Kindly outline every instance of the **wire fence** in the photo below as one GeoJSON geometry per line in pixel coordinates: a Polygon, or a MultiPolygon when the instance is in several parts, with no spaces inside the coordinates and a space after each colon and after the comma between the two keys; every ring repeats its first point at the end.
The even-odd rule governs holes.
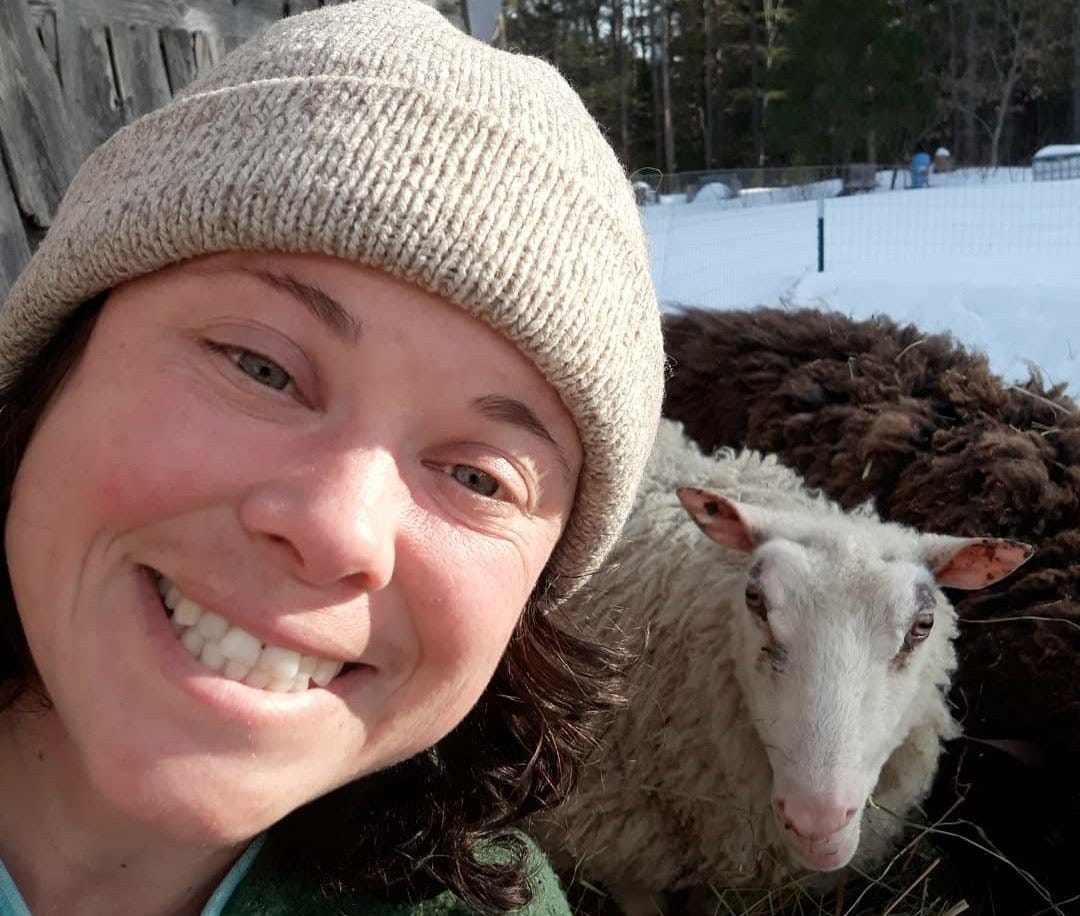
{"type": "Polygon", "coordinates": [[[926,187],[917,187],[910,167],[878,169],[871,175],[872,192],[849,194],[849,176],[837,168],[767,174],[768,170],[671,176],[658,184],[641,211],[651,243],[654,276],[663,301],[726,308],[778,302],[808,273],[873,271],[881,266],[917,272],[925,269],[981,272],[989,267],[1038,275],[1044,266],[1057,273],[1080,257],[1080,180],[1034,181],[1031,168],[966,169],[930,174],[926,187]],[[818,216],[824,215],[824,246],[819,253],[818,216]],[[800,175],[812,179],[801,184],[785,180],[800,175]]]}

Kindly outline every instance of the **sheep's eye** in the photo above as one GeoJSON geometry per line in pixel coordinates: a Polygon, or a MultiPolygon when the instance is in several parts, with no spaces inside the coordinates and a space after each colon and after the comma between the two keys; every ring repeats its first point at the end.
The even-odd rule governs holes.
{"type": "Polygon", "coordinates": [[[934,615],[932,611],[920,611],[916,616],[913,621],[905,639],[905,647],[910,648],[915,644],[920,642],[926,639],[930,633],[934,622],[934,615]]]}
{"type": "Polygon", "coordinates": [[[764,596],[759,586],[753,583],[748,583],[745,590],[745,602],[747,607],[750,611],[763,619],[767,617],[767,608],[764,596]]]}

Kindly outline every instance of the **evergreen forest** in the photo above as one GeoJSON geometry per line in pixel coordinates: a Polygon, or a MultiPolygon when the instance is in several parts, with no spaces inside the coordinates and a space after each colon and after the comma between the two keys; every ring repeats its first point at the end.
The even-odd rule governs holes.
{"type": "Polygon", "coordinates": [[[554,63],[577,88],[629,170],[652,166],[667,173],[707,169],[906,162],[915,151],[947,147],[956,162],[968,165],[1024,164],[1044,144],[1080,141],[1080,0],[504,0],[499,41],[508,48],[538,55],[554,63]]]}

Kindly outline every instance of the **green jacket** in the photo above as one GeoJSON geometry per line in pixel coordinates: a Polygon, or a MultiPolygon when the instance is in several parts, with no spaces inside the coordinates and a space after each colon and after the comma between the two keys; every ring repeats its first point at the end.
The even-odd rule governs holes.
{"type": "MultiPolygon", "coordinates": [[[[223,916],[355,916],[464,916],[476,913],[468,905],[448,892],[419,904],[411,905],[386,900],[375,894],[354,894],[329,897],[312,889],[282,878],[276,874],[268,857],[260,856],[255,862],[249,874],[237,888],[225,908],[223,916]]],[[[570,910],[557,878],[543,854],[529,841],[533,873],[534,898],[530,905],[519,912],[525,916],[570,916],[570,910]]]]}

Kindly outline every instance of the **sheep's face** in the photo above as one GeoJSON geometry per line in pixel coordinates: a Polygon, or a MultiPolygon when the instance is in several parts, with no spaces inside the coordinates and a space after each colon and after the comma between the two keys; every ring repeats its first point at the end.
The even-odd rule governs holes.
{"type": "Polygon", "coordinates": [[[862,810],[877,781],[882,766],[907,734],[904,718],[922,692],[936,689],[934,664],[953,631],[952,612],[924,566],[909,561],[884,559],[871,546],[850,538],[804,543],[778,536],[757,547],[739,593],[733,597],[737,670],[753,720],[773,768],[773,808],[779,833],[796,860],[811,869],[831,869],[845,866],[857,849],[862,810]]]}
{"type": "Polygon", "coordinates": [[[956,629],[953,610],[937,586],[978,587],[1000,579],[1031,555],[1028,547],[1011,542],[920,535],[898,526],[822,512],[778,513],[742,506],[701,491],[680,490],[680,497],[702,529],[721,545],[742,552],[744,572],[732,597],[732,638],[736,669],[753,722],[772,766],[772,809],[778,834],[795,862],[814,870],[830,870],[846,866],[858,847],[862,812],[887,759],[903,741],[920,712],[937,698],[947,674],[950,640],[956,629]]]}

